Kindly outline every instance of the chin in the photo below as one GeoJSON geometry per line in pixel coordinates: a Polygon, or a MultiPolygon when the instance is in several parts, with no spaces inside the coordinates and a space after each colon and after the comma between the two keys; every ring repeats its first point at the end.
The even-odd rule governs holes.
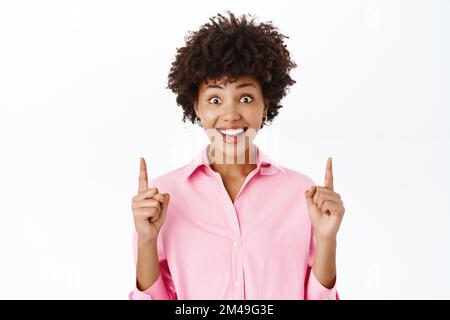
{"type": "MultiPolygon", "coordinates": [[[[222,137],[219,137],[211,140],[211,145],[212,149],[220,155],[224,156],[228,159],[232,159],[237,158],[239,163],[243,163],[242,164],[246,163],[246,153],[248,149],[251,150],[251,146],[253,145],[251,137],[245,137],[237,143],[225,143],[222,137]]],[[[222,157],[219,156],[219,162],[222,157]]],[[[234,161],[229,163],[235,163],[234,161]]]]}

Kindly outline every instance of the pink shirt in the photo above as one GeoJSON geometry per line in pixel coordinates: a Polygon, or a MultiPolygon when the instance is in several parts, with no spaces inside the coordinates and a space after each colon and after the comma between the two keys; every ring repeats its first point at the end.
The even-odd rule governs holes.
{"type": "MultiPolygon", "coordinates": [[[[321,299],[339,299],[335,286],[330,289],[323,286],[316,278],[311,270],[314,254],[314,239],[304,194],[310,186],[316,185],[312,179],[302,173],[283,167],[272,160],[255,145],[257,167],[247,176],[233,204],[224,186],[219,173],[212,170],[208,163],[208,144],[191,163],[149,181],[149,188],[157,187],[160,193],[168,192],[171,196],[166,219],[158,235],[157,244],[161,275],[152,286],[143,292],[135,288],[128,294],[131,300],[174,299],[321,299]]],[[[136,231],[133,240],[134,252],[136,260],[136,231]]]]}

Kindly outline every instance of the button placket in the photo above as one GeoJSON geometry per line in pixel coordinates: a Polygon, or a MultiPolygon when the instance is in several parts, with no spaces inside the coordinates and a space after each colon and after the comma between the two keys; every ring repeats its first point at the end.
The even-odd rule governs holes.
{"type": "Polygon", "coordinates": [[[258,167],[248,175],[236,197],[234,204],[231,200],[226,190],[221,177],[219,174],[213,171],[213,175],[219,185],[221,192],[221,197],[225,202],[225,209],[226,219],[229,225],[231,233],[231,261],[232,267],[231,284],[236,290],[236,299],[244,299],[245,295],[244,289],[243,266],[243,260],[241,246],[242,248],[241,233],[241,227],[239,223],[237,205],[240,201],[240,196],[244,190],[246,185],[250,180],[258,171],[258,167]]]}

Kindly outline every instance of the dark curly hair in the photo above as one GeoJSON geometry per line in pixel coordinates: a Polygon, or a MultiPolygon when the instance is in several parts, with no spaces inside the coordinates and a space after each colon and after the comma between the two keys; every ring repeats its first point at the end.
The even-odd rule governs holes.
{"type": "Polygon", "coordinates": [[[194,109],[194,104],[198,97],[198,88],[201,81],[218,80],[223,76],[227,77],[228,81],[233,82],[243,75],[248,75],[258,80],[262,88],[264,100],[268,102],[267,122],[271,122],[278,114],[281,106],[279,102],[287,94],[287,87],[293,85],[296,81],[289,76],[289,71],[297,66],[290,56],[283,39],[288,37],[279,33],[277,28],[271,22],[254,24],[254,16],[249,22],[244,14],[238,20],[232,12],[228,11],[229,19],[220,14],[210,18],[211,23],[205,23],[197,32],[190,32],[185,38],[185,46],[177,49],[175,60],[172,64],[168,78],[168,86],[176,95],[176,103],[183,108],[183,123],[188,119],[194,124],[199,122],[194,109]]]}

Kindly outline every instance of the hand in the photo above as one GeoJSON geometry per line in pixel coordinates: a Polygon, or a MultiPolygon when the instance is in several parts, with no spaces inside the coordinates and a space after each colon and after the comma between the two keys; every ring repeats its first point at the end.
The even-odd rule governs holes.
{"type": "Polygon", "coordinates": [[[148,184],[147,169],[145,159],[141,157],[140,162],[140,166],[139,181],[138,194],[132,198],[132,209],[136,231],[140,240],[156,240],[160,230],[164,222],[170,197],[168,193],[159,194],[157,188],[148,189],[148,184]]]}
{"type": "Polygon", "coordinates": [[[330,156],[327,162],[325,177],[325,187],[313,186],[308,190],[305,193],[310,219],[316,236],[319,240],[328,241],[332,241],[336,240],[337,233],[339,229],[345,210],[344,206],[339,194],[334,191],[333,183],[332,160],[330,156]]]}

